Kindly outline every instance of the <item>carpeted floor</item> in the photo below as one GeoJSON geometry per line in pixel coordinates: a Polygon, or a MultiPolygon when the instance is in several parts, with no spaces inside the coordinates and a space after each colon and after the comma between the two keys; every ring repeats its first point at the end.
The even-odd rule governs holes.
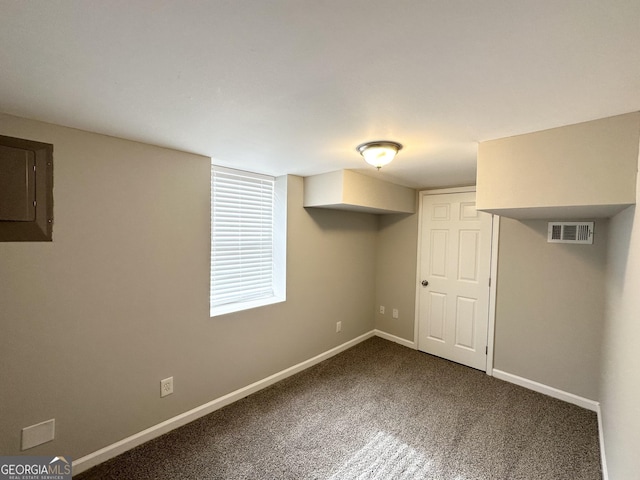
{"type": "Polygon", "coordinates": [[[102,479],[226,479],[361,479],[516,480],[584,480],[601,479],[597,418],[592,412],[493,378],[481,372],[416,351],[379,338],[372,338],[316,366],[121,455],[73,478],[77,480],[102,479]]]}

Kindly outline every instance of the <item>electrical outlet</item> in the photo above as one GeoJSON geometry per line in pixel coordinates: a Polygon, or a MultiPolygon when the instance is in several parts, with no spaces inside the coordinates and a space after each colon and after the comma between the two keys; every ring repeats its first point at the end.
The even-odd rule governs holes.
{"type": "Polygon", "coordinates": [[[336,324],[336,333],[341,332],[341,328],[342,326],[341,321],[338,321],[336,324]]]}
{"type": "MultiPolygon", "coordinates": [[[[50,441],[54,440],[55,436],[55,419],[51,419],[22,429],[22,433],[21,450],[26,450],[50,441]]],[[[14,478],[10,476],[6,478],[14,478]]]]}
{"type": "Polygon", "coordinates": [[[164,397],[173,393],[174,389],[173,381],[173,377],[170,377],[163,380],[161,380],[161,397],[164,397]]]}
{"type": "Polygon", "coordinates": [[[394,308],[392,314],[392,315],[394,319],[398,319],[399,317],[399,313],[398,309],[394,308]]]}
{"type": "Polygon", "coordinates": [[[379,313],[381,314],[385,314],[385,306],[382,306],[382,304],[379,308],[379,313]]]}

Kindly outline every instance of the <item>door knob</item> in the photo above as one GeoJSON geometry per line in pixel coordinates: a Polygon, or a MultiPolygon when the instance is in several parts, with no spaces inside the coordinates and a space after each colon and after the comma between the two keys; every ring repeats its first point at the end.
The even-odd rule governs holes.
{"type": "Polygon", "coordinates": [[[421,283],[423,287],[424,287],[428,286],[429,282],[427,280],[423,280],[421,283]]]}

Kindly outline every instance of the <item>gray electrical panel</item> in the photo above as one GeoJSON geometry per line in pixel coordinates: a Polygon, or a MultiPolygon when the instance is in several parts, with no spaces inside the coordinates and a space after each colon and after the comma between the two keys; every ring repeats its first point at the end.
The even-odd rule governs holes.
{"type": "Polygon", "coordinates": [[[52,241],[53,207],[53,145],[29,140],[4,136],[0,136],[0,241],[52,241]]]}

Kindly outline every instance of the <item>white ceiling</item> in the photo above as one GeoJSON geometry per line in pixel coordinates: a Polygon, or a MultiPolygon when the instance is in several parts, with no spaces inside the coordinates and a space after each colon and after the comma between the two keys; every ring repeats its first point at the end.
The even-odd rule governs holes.
{"type": "Polygon", "coordinates": [[[218,164],[276,175],[288,173],[306,176],[346,168],[379,174],[365,164],[354,147],[367,140],[390,139],[406,145],[394,162],[381,171],[381,176],[410,186],[431,187],[474,183],[477,142],[640,110],[640,0],[235,0],[199,1],[187,0],[0,0],[0,111],[26,117],[211,156],[218,164]]]}

